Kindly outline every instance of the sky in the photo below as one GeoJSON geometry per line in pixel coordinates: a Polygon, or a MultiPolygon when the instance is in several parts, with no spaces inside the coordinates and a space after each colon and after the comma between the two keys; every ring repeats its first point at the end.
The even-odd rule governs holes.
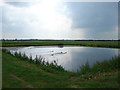
{"type": "Polygon", "coordinates": [[[3,13],[0,16],[0,28],[2,28],[2,38],[11,39],[16,39],[14,38],[21,39],[96,39],[100,40],[104,39],[105,40],[118,39],[118,3],[116,2],[62,2],[62,0],[40,0],[40,2],[5,2],[1,3],[3,7],[0,7],[0,11],[3,13]]]}

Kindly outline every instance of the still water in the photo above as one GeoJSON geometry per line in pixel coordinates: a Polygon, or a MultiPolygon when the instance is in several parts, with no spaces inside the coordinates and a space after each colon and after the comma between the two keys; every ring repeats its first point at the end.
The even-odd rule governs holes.
{"type": "Polygon", "coordinates": [[[18,52],[24,53],[28,56],[30,56],[31,55],[33,59],[37,56],[42,56],[46,61],[53,62],[51,61],[56,60],[59,66],[60,64],[65,70],[72,71],[77,71],[81,65],[85,64],[88,61],[90,65],[92,65],[97,61],[101,61],[108,60],[115,56],[118,56],[118,49],[108,48],[102,48],[90,47],[74,46],[66,46],[61,48],[56,46],[32,46],[28,47],[10,47],[6,48],[9,49],[12,53],[13,51],[13,53],[17,51],[18,52]]]}

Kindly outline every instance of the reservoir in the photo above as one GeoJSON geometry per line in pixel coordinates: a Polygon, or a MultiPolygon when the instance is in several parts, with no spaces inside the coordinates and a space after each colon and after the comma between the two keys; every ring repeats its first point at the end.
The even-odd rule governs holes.
{"type": "Polygon", "coordinates": [[[109,60],[116,56],[118,56],[118,50],[120,49],[106,48],[89,47],[77,46],[65,46],[61,47],[55,46],[31,46],[27,47],[4,47],[9,50],[11,50],[9,51],[13,53],[16,52],[21,52],[23,55],[24,53],[28,56],[32,56],[33,60],[36,56],[37,55],[38,57],[41,56],[45,59],[45,61],[51,62],[55,60],[57,63],[57,64],[62,66],[65,70],[74,72],[80,69],[80,66],[85,64],[86,62],[90,62],[89,63],[91,66],[98,61],[100,62],[105,60],[109,60]]]}

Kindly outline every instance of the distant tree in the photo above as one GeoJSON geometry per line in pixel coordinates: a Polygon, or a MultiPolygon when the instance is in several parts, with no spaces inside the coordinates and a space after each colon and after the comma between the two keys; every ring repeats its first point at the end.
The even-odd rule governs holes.
{"type": "Polygon", "coordinates": [[[2,41],[5,41],[5,39],[2,39],[2,41]]]}
{"type": "Polygon", "coordinates": [[[14,40],[17,41],[17,38],[14,40]]]}

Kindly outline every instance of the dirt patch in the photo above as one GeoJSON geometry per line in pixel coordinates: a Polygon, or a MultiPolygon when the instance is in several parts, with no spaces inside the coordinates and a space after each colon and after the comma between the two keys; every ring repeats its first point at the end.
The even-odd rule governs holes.
{"type": "Polygon", "coordinates": [[[71,77],[68,79],[74,81],[78,78],[75,77],[71,77]]]}
{"type": "Polygon", "coordinates": [[[109,73],[104,73],[93,76],[92,79],[97,79],[102,77],[111,76],[118,73],[119,72],[111,72],[109,73]]]}
{"type": "Polygon", "coordinates": [[[19,81],[25,85],[29,88],[36,88],[33,86],[29,83],[24,80],[21,79],[15,75],[11,73],[9,73],[9,75],[19,81]]]}
{"type": "Polygon", "coordinates": [[[77,85],[70,85],[70,88],[81,88],[77,85]]]}

